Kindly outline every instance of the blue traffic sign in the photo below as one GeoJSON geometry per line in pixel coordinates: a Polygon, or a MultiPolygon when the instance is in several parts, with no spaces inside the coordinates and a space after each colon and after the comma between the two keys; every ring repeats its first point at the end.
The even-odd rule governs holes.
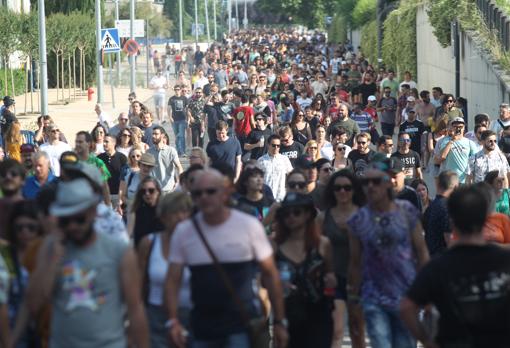
{"type": "Polygon", "coordinates": [[[102,47],[104,53],[107,53],[118,52],[121,50],[118,29],[116,28],[108,28],[106,29],[102,29],[101,32],[101,49],[102,47]]]}

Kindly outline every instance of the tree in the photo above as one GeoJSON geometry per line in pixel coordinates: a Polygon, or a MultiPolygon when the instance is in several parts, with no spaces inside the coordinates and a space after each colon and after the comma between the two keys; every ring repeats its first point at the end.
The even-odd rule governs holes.
{"type": "Polygon", "coordinates": [[[10,73],[12,84],[12,94],[15,95],[14,86],[14,78],[12,72],[10,61],[10,57],[18,48],[22,43],[20,36],[21,36],[19,15],[9,10],[0,11],[0,21],[3,25],[0,25],[0,36],[3,38],[0,41],[0,54],[3,60],[5,69],[4,77],[5,81],[4,90],[6,96],[8,93],[8,69],[10,73]]]}
{"type": "MultiPolygon", "coordinates": [[[[46,17],[54,13],[60,13],[69,14],[75,11],[86,13],[90,14],[95,12],[95,0],[45,0],[45,11],[46,17]]],[[[36,10],[38,7],[38,0],[31,0],[31,8],[36,10]]]]}

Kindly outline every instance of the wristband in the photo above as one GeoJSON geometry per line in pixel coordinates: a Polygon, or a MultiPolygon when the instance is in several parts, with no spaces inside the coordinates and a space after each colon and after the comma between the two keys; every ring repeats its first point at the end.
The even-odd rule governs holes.
{"type": "Polygon", "coordinates": [[[168,319],[165,323],[165,328],[170,329],[177,323],[178,323],[178,320],[174,318],[170,319],[168,319]]]}

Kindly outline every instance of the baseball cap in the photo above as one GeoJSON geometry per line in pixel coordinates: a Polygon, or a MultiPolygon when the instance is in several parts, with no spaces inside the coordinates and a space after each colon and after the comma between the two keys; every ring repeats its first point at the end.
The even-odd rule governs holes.
{"type": "Polygon", "coordinates": [[[377,99],[374,95],[370,95],[368,98],[368,101],[376,101],[377,99]]]}
{"type": "Polygon", "coordinates": [[[11,97],[10,96],[6,96],[3,98],[3,102],[6,108],[7,107],[8,107],[15,104],[15,100],[11,97]]]}
{"type": "Polygon", "coordinates": [[[412,96],[408,96],[407,99],[408,102],[414,102],[415,100],[416,99],[412,96]]]}
{"type": "Polygon", "coordinates": [[[317,208],[316,210],[314,204],[313,199],[309,194],[305,194],[293,192],[289,192],[285,197],[276,213],[276,217],[280,219],[284,216],[285,210],[286,212],[289,208],[296,207],[303,207],[312,214],[312,219],[316,217],[317,213],[317,208]]]}
{"type": "Polygon", "coordinates": [[[415,108],[411,108],[406,112],[411,113],[416,113],[416,109],[415,108]]]}
{"type": "Polygon", "coordinates": [[[450,121],[450,124],[459,123],[465,124],[465,122],[463,118],[461,117],[456,117],[450,121]]]}
{"type": "Polygon", "coordinates": [[[51,132],[53,130],[57,130],[59,129],[57,125],[54,123],[50,123],[46,128],[47,131],[51,132]]]}

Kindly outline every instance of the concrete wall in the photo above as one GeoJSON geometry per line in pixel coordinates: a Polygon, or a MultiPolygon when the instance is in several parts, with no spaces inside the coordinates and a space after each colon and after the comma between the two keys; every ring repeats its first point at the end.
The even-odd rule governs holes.
{"type": "MultiPolygon", "coordinates": [[[[461,33],[460,38],[461,45],[460,50],[460,95],[468,100],[469,125],[472,129],[474,115],[483,112],[488,113],[493,120],[498,117],[499,103],[508,102],[510,97],[510,87],[504,83],[500,77],[500,72],[490,64],[471,37],[465,33],[461,33]]],[[[417,13],[417,74],[417,79],[419,90],[426,89],[430,90],[436,86],[442,87],[444,92],[455,94],[455,61],[453,57],[453,51],[452,47],[442,48],[436,39],[424,8],[420,8],[417,13]]]]}

